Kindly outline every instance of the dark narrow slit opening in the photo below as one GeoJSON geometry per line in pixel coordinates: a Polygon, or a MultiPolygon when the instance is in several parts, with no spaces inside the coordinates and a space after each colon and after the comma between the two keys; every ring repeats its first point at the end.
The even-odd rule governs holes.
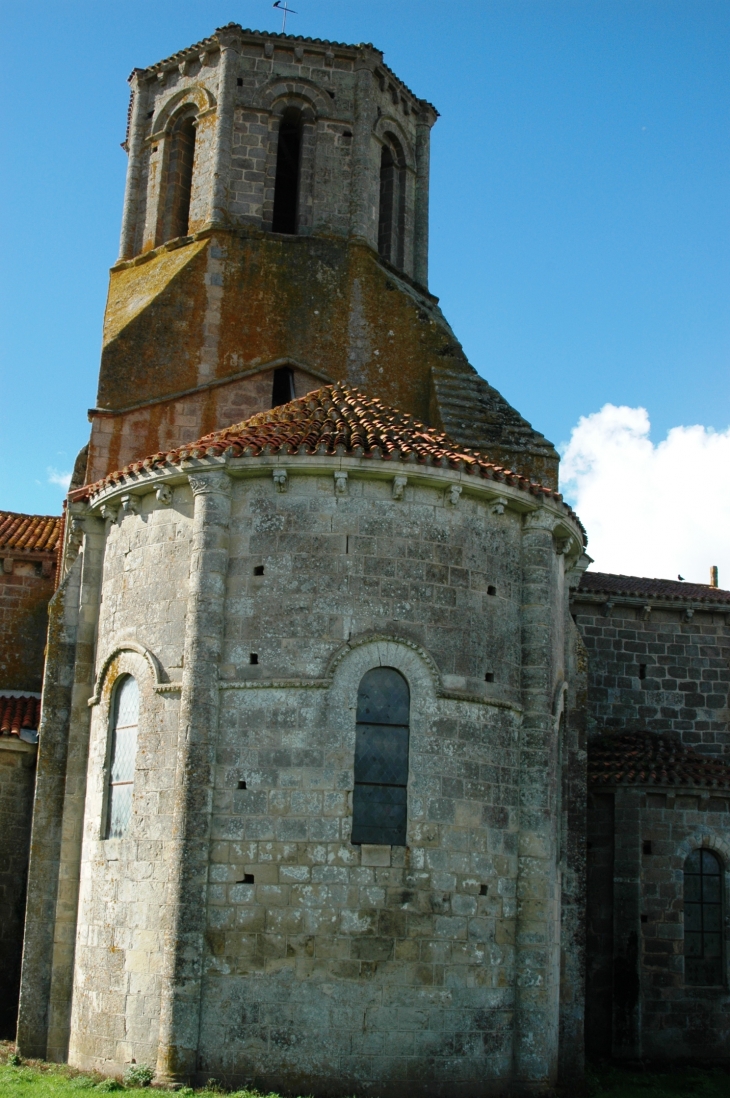
{"type": "Polygon", "coordinates": [[[642,845],[643,855],[652,855],[652,840],[644,840],[642,845]]]}
{"type": "Polygon", "coordinates": [[[646,675],[647,665],[643,663],[639,665],[639,680],[646,680],[646,675]]]}
{"type": "Polygon", "coordinates": [[[272,231],[287,234],[297,234],[297,224],[302,128],[302,114],[297,108],[288,108],[284,113],[280,122],[277,155],[272,231]]]}
{"type": "Polygon", "coordinates": [[[165,240],[188,235],[196,136],[194,119],[188,116],[179,123],[174,133],[167,174],[168,223],[166,227],[165,240]]]}
{"type": "Polygon", "coordinates": [[[295,399],[294,378],[293,370],[289,367],[280,367],[274,370],[272,389],[272,407],[277,407],[287,403],[295,399]]]}
{"type": "Polygon", "coordinates": [[[254,653],[250,653],[250,657],[249,657],[251,665],[257,665],[259,661],[258,654],[254,653]]]}

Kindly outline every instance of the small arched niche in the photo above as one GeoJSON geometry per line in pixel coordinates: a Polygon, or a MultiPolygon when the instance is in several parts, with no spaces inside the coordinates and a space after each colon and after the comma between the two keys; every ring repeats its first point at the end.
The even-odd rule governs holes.
{"type": "Polygon", "coordinates": [[[188,235],[195,155],[196,131],[196,112],[190,109],[178,116],[173,125],[168,139],[169,146],[165,176],[165,187],[161,238],[158,243],[188,235]]]}
{"type": "Polygon", "coordinates": [[[406,161],[401,144],[393,134],[387,133],[381,148],[379,213],[378,226],[378,251],[383,258],[399,268],[404,267],[405,243],[406,179],[406,161]]]}
{"type": "Polygon", "coordinates": [[[280,118],[277,151],[272,232],[295,235],[298,230],[303,121],[302,111],[297,107],[289,106],[283,112],[280,118]]]}

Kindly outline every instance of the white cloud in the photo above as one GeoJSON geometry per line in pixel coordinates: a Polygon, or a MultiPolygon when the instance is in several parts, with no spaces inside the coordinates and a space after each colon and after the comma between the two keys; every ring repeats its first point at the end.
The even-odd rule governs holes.
{"type": "Polygon", "coordinates": [[[70,484],[72,473],[60,471],[52,467],[47,467],[48,481],[50,483],[59,486],[66,492],[68,489],[70,484]]]}
{"type": "Polygon", "coordinates": [[[720,585],[730,589],[730,429],[720,433],[699,425],[673,427],[664,440],[655,445],[649,438],[650,422],[646,409],[606,404],[600,411],[580,418],[564,451],[561,469],[561,488],[586,527],[589,538],[588,552],[595,559],[592,570],[673,579],[679,574],[690,582],[709,583],[710,565],[718,565],[720,585]]]}

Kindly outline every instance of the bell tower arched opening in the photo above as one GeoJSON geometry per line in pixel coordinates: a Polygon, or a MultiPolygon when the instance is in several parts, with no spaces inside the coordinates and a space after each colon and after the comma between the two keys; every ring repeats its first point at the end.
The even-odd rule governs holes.
{"type": "Polygon", "coordinates": [[[287,107],[280,120],[277,154],[272,231],[287,234],[296,234],[298,229],[298,210],[303,121],[301,109],[294,107],[287,107]]]}
{"type": "Polygon", "coordinates": [[[392,135],[388,135],[388,141],[381,149],[379,217],[378,224],[378,251],[381,256],[396,266],[402,268],[404,264],[406,179],[405,159],[400,145],[392,135]]]}
{"type": "Polygon", "coordinates": [[[196,120],[194,115],[188,114],[180,118],[174,126],[170,138],[170,148],[167,166],[165,204],[163,221],[162,242],[182,236],[188,235],[195,151],[196,131],[196,120]]]}

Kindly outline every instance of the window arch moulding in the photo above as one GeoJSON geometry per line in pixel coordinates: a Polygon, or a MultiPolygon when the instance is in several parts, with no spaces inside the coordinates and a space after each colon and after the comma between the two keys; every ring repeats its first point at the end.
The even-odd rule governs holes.
{"type": "Polygon", "coordinates": [[[127,652],[134,653],[144,658],[148,666],[152,679],[154,692],[161,693],[173,692],[181,689],[181,683],[164,682],[162,666],[153,652],[144,645],[129,641],[114,647],[108,653],[100,664],[93,692],[87,703],[89,707],[97,706],[101,701],[109,671],[112,665],[117,658],[127,652]]]}
{"type": "Polygon", "coordinates": [[[153,120],[152,127],[147,143],[159,141],[168,136],[179,115],[190,109],[195,110],[198,122],[203,116],[217,109],[216,99],[206,87],[198,85],[182,89],[170,97],[153,120]]]}
{"type": "Polygon", "coordinates": [[[328,117],[331,113],[331,100],[314,82],[302,79],[290,80],[274,77],[258,91],[253,100],[251,107],[281,113],[288,106],[299,106],[301,110],[306,106],[312,111],[314,117],[328,117]]]}
{"type": "Polygon", "coordinates": [[[411,172],[416,173],[416,163],[414,150],[410,139],[397,119],[389,115],[385,114],[378,119],[373,128],[372,133],[380,144],[387,144],[389,132],[396,138],[401,147],[405,162],[404,167],[411,172]]]}

